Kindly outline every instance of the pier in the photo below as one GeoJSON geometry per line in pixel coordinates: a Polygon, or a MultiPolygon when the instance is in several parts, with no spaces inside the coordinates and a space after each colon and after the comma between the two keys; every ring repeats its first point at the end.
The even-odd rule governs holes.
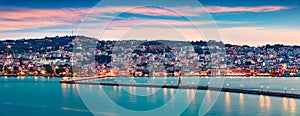
{"type": "Polygon", "coordinates": [[[294,93],[281,92],[277,92],[258,90],[249,90],[240,88],[240,89],[237,88],[221,87],[200,86],[181,85],[181,79],[179,78],[178,84],[129,84],[119,83],[113,82],[115,83],[99,82],[83,82],[81,81],[93,79],[105,78],[107,76],[95,76],[97,77],[93,77],[81,78],[64,80],[60,81],[60,83],[75,84],[82,84],[95,85],[114,86],[120,86],[139,87],[145,87],[160,88],[164,88],[183,89],[189,89],[204,90],[208,90],[225,92],[242,93],[246,94],[261,95],[272,96],[276,97],[280,97],[295,98],[300,99],[300,94],[294,93]]]}
{"type": "Polygon", "coordinates": [[[81,81],[94,79],[105,78],[109,76],[94,76],[92,77],[84,77],[80,78],[68,79],[64,79],[60,81],[60,83],[64,83],[73,84],[77,81],[81,81]]]}

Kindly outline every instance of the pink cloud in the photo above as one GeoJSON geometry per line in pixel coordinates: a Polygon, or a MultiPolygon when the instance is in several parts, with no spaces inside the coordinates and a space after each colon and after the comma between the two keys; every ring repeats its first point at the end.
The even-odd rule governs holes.
{"type": "Polygon", "coordinates": [[[152,16],[182,16],[182,15],[174,11],[162,8],[152,7],[139,7],[137,8],[136,8],[126,11],[127,13],[140,14],[152,16]]]}
{"type": "Polygon", "coordinates": [[[292,7],[286,6],[263,6],[247,7],[230,7],[214,6],[209,6],[205,8],[208,10],[206,11],[214,13],[231,12],[269,12],[283,10],[289,9],[292,7]]]}
{"type": "Polygon", "coordinates": [[[101,14],[108,13],[106,14],[122,13],[126,13],[139,14],[151,16],[197,16],[201,13],[206,12],[211,13],[215,13],[234,12],[270,12],[282,10],[290,9],[293,7],[287,6],[256,6],[248,7],[244,6],[240,7],[235,7],[215,6],[195,7],[186,6],[176,7],[166,7],[168,8],[161,7],[163,8],[157,7],[144,7],[134,6],[130,7],[126,6],[109,6],[107,7],[95,8],[93,12],[96,14],[101,14]]]}
{"type": "Polygon", "coordinates": [[[243,7],[232,7],[218,6],[214,6],[196,7],[184,6],[179,8],[178,7],[172,8],[171,9],[175,10],[173,11],[177,11],[183,14],[182,16],[199,16],[199,14],[204,13],[221,13],[238,12],[271,12],[290,9],[293,7],[287,6],[261,6],[243,7]]]}
{"type": "MultiPolygon", "coordinates": [[[[94,8],[75,8],[53,9],[42,9],[20,8],[10,8],[17,10],[4,11],[0,11],[0,31],[12,30],[34,29],[38,28],[60,26],[77,26],[80,21],[84,19],[85,15],[91,10],[93,12],[89,15],[95,17],[89,17],[86,19],[87,21],[92,20],[99,20],[99,18],[113,18],[116,14],[125,12],[128,13],[139,14],[151,16],[199,16],[199,14],[207,11],[212,13],[233,12],[269,12],[289,9],[292,7],[286,6],[264,6],[242,7],[230,7],[216,6],[196,7],[192,7],[186,6],[166,8],[150,7],[126,6],[106,6],[108,7],[94,8]]],[[[171,23],[175,25],[188,25],[187,22],[177,21],[165,21],[163,22],[171,23]]],[[[137,22],[137,20],[133,20],[127,24],[122,25],[129,25],[130,23],[137,22]]],[[[229,24],[234,24],[234,22],[226,22],[229,24]]],[[[209,23],[207,22],[196,22],[199,23],[209,23]]],[[[216,22],[219,23],[227,23],[225,22],[216,22]]],[[[125,22],[120,22],[118,25],[125,22]]]]}
{"type": "Polygon", "coordinates": [[[15,8],[18,10],[10,11],[0,11],[0,26],[1,24],[0,30],[13,30],[32,29],[44,27],[58,26],[65,25],[72,25],[77,21],[78,21],[84,17],[85,15],[89,10],[90,9],[70,9],[72,8],[64,9],[39,9],[19,8],[15,8]]]}
{"type": "Polygon", "coordinates": [[[20,21],[22,22],[18,21],[17,22],[13,21],[0,21],[0,26],[1,24],[0,31],[3,30],[18,30],[29,29],[33,29],[43,27],[48,27],[62,25],[66,25],[66,23],[57,21],[52,21],[41,20],[37,21],[20,21]]]}
{"type": "Polygon", "coordinates": [[[24,19],[29,18],[34,19],[38,18],[41,19],[45,19],[49,20],[50,19],[52,20],[58,18],[64,17],[65,20],[76,19],[80,17],[89,11],[89,9],[74,8],[58,9],[39,9],[21,8],[15,8],[18,10],[14,11],[1,11],[1,18],[16,19],[24,19]]]}

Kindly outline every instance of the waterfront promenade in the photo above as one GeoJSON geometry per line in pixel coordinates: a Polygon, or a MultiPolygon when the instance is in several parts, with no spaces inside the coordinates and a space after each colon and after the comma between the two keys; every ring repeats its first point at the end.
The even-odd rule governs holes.
{"type": "Polygon", "coordinates": [[[60,81],[60,83],[75,83],[77,81],[81,81],[95,79],[104,78],[108,76],[92,76],[94,77],[89,77],[75,78],[71,78],[67,77],[60,81]]]}
{"type": "Polygon", "coordinates": [[[241,88],[221,87],[215,87],[207,86],[187,85],[182,85],[181,83],[181,79],[180,77],[177,84],[139,84],[133,83],[127,84],[127,83],[107,82],[88,82],[88,80],[106,78],[106,76],[96,76],[94,77],[79,78],[75,79],[61,80],[60,83],[75,84],[84,84],[95,85],[112,86],[139,87],[143,87],[160,88],[164,88],[183,89],[189,89],[204,90],[208,90],[225,92],[242,93],[246,94],[261,95],[272,96],[276,97],[280,97],[295,98],[300,99],[300,94],[296,93],[282,92],[274,92],[267,90],[262,90],[264,89],[258,90],[250,90],[245,88],[241,88]]]}

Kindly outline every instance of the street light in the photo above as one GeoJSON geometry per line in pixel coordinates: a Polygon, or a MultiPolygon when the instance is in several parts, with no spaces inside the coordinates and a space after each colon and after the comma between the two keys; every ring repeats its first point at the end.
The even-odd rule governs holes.
{"type": "Polygon", "coordinates": [[[267,86],[267,92],[269,92],[269,88],[271,87],[267,86]]]}
{"type": "Polygon", "coordinates": [[[227,83],[226,85],[227,89],[229,87],[229,83],[227,83]]]}
{"type": "Polygon", "coordinates": [[[291,88],[291,92],[293,95],[294,88],[291,88]]]}
{"type": "Polygon", "coordinates": [[[285,95],[286,93],[287,88],[285,87],[284,86],[285,95]]]}
{"type": "Polygon", "coordinates": [[[264,86],[262,84],[260,87],[262,92],[263,92],[263,90],[264,86]]]}
{"type": "Polygon", "coordinates": [[[243,84],[240,84],[241,90],[243,89],[243,84]]]}

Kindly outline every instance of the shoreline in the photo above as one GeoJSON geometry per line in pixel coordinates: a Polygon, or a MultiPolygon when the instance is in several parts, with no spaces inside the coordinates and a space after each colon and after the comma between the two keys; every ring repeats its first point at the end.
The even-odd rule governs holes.
{"type": "MultiPolygon", "coordinates": [[[[200,75],[190,76],[192,75],[186,76],[113,76],[99,75],[95,75],[98,76],[114,77],[116,78],[125,77],[242,77],[240,78],[247,77],[268,77],[273,78],[282,77],[291,78],[296,77],[300,77],[300,76],[274,76],[258,75],[253,76],[237,75],[200,75]]],[[[81,77],[92,77],[90,76],[59,76],[55,75],[51,76],[45,75],[22,75],[6,74],[0,74],[0,76],[16,77],[19,76],[34,76],[49,77],[57,77],[66,78],[81,77]]]]}

